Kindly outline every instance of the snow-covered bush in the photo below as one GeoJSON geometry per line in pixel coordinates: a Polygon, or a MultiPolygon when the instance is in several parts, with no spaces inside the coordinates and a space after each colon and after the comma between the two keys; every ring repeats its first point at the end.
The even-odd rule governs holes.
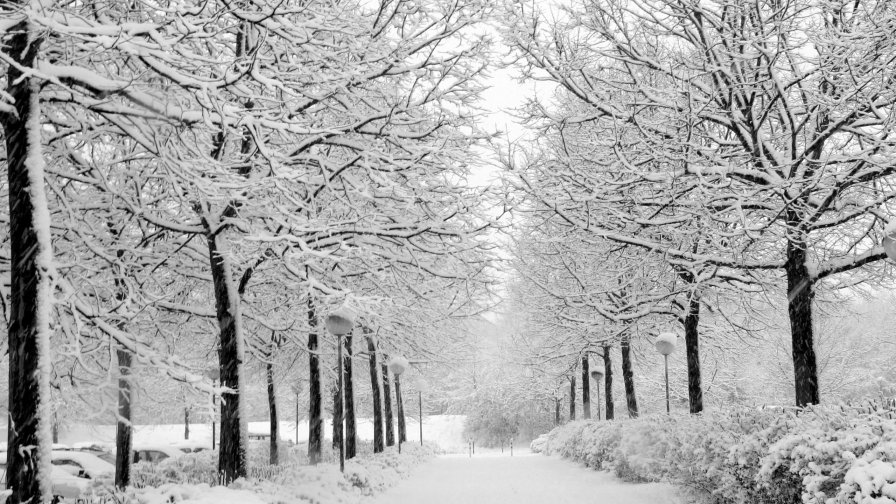
{"type": "Polygon", "coordinates": [[[645,417],[637,420],[573,422],[557,428],[548,435],[544,452],[570,458],[596,469],[610,470],[626,481],[669,481],[689,491],[701,501],[722,504],[773,503],[838,504],[896,504],[896,422],[891,411],[875,408],[839,407],[816,407],[799,411],[783,409],[715,412],[692,416],[668,415],[645,417]]]}

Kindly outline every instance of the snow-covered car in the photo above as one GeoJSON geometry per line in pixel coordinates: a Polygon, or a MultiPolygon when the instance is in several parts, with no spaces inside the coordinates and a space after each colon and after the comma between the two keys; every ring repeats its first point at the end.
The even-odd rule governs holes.
{"type": "Polygon", "coordinates": [[[114,465],[92,454],[81,451],[59,451],[55,450],[51,452],[52,460],[52,464],[73,475],[82,478],[94,479],[104,476],[114,476],[115,469],[114,465]]]}
{"type": "MultiPolygon", "coordinates": [[[[70,474],[54,464],[51,468],[51,488],[54,497],[52,502],[76,501],[81,495],[85,493],[90,485],[90,481],[85,478],[81,478],[70,474]]],[[[6,478],[7,460],[7,452],[0,452],[0,477],[4,482],[6,478]]]]}
{"type": "Polygon", "coordinates": [[[548,442],[548,438],[547,434],[543,434],[534,440],[530,444],[530,450],[535,453],[539,453],[543,452],[548,442]]]}
{"type": "Polygon", "coordinates": [[[169,458],[176,458],[184,455],[184,452],[174,446],[162,445],[135,445],[132,449],[133,456],[132,463],[142,462],[157,463],[169,458]]]}
{"type": "Polygon", "coordinates": [[[210,449],[210,447],[204,443],[200,441],[196,440],[185,440],[172,443],[172,446],[180,450],[185,453],[192,453],[204,451],[210,449]]]}

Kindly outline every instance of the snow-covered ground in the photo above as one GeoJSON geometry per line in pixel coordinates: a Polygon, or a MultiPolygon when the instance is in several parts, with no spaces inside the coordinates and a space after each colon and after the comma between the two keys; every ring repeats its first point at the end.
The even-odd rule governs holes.
{"type": "Polygon", "coordinates": [[[672,486],[657,483],[643,484],[624,483],[608,473],[591,470],[562,459],[530,454],[526,448],[523,453],[515,456],[496,456],[492,451],[489,456],[468,458],[462,455],[442,456],[418,469],[410,478],[381,494],[372,501],[376,504],[413,504],[417,503],[436,504],[485,504],[502,503],[525,504],[679,504],[683,502],[672,486]]]}
{"type": "MultiPolygon", "coordinates": [[[[465,451],[467,446],[463,436],[464,415],[436,415],[423,417],[423,436],[425,441],[437,444],[444,451],[453,453],[465,451]]],[[[165,425],[140,425],[135,427],[134,444],[177,444],[184,441],[184,424],[167,424],[165,425]]],[[[112,443],[115,439],[115,425],[94,425],[76,424],[63,429],[60,433],[60,443],[70,445],[80,442],[93,441],[112,443]]],[[[190,440],[211,447],[211,424],[190,424],[190,440]]],[[[373,424],[371,419],[363,418],[357,420],[357,433],[361,440],[373,440],[373,424]]],[[[296,422],[279,422],[279,434],[281,439],[296,442],[296,422]]],[[[419,425],[416,419],[408,417],[406,421],[409,442],[419,442],[419,425]]],[[[249,422],[249,433],[270,434],[269,422],[249,422]]],[[[301,421],[298,427],[298,442],[308,442],[308,421],[301,421]]],[[[325,420],[325,436],[329,438],[332,431],[331,420],[325,420]]]]}

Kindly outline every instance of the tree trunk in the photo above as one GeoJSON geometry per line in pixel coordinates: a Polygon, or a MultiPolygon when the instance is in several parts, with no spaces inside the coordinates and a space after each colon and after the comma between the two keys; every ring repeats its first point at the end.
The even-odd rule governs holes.
{"type": "MultiPolygon", "coordinates": [[[[52,365],[49,347],[52,296],[50,272],[52,265],[52,244],[50,230],[50,219],[44,186],[44,166],[41,149],[41,126],[38,78],[24,77],[19,67],[34,68],[43,36],[25,19],[17,24],[6,28],[5,53],[17,64],[7,66],[6,102],[12,102],[16,113],[2,113],[1,118],[5,134],[9,200],[10,284],[10,307],[8,327],[9,376],[8,416],[8,439],[6,487],[12,491],[8,499],[9,504],[50,502],[52,496],[50,485],[50,418],[42,418],[41,413],[48,410],[50,395],[49,372],[52,365]]],[[[29,3],[22,0],[18,4],[26,8],[29,3]]]]}
{"type": "Polygon", "coordinates": [[[184,407],[184,439],[189,441],[190,429],[189,407],[184,407]]]}
{"type": "Polygon", "coordinates": [[[818,404],[820,399],[819,394],[816,357],[814,347],[812,304],[814,296],[814,287],[806,263],[806,252],[803,243],[787,242],[787,261],[785,265],[788,284],[788,310],[791,327],[792,343],[792,352],[794,368],[796,405],[802,407],[812,404],[818,404]]]}
{"type": "Polygon", "coordinates": [[[396,399],[396,408],[398,428],[399,442],[402,443],[407,443],[406,423],[405,412],[403,406],[403,399],[401,394],[400,381],[399,376],[394,376],[394,383],[396,399]]]}
{"type": "Polygon", "coordinates": [[[345,458],[348,459],[354,458],[356,454],[356,423],[353,392],[353,372],[352,349],[353,338],[351,334],[344,335],[344,345],[345,353],[343,358],[344,366],[344,392],[345,414],[345,458]]]}
{"type": "Polygon", "coordinates": [[[393,416],[391,399],[390,382],[387,365],[382,364],[381,371],[383,386],[383,394],[385,437],[386,446],[395,446],[395,440],[393,416]]]}
{"type": "Polygon", "coordinates": [[[56,412],[54,412],[54,417],[52,427],[52,442],[55,444],[59,443],[59,428],[58,417],[56,412]]]}
{"type": "Polygon", "coordinates": [[[689,294],[689,301],[688,310],[684,320],[686,353],[688,370],[688,385],[690,413],[695,414],[703,411],[703,397],[701,379],[701,373],[699,351],[699,332],[698,328],[700,313],[700,301],[699,296],[695,293],[689,294]]]}
{"type": "Polygon", "coordinates": [[[222,251],[219,241],[220,235],[217,230],[209,229],[209,234],[207,238],[216,305],[217,317],[220,330],[219,367],[221,385],[229,390],[222,393],[220,416],[220,435],[218,465],[218,473],[222,479],[222,484],[228,484],[238,478],[246,476],[246,442],[241,411],[241,374],[243,362],[243,350],[239,300],[234,284],[230,261],[222,251]]]}
{"type": "Polygon", "coordinates": [[[558,427],[561,423],[561,402],[560,398],[554,397],[555,407],[555,414],[554,425],[558,427]]]}
{"type": "Polygon", "coordinates": [[[269,355],[266,365],[267,387],[267,396],[269,409],[270,427],[270,440],[269,463],[276,466],[279,462],[279,428],[276,403],[276,393],[274,377],[273,355],[269,355]]]}
{"type": "Polygon", "coordinates": [[[318,348],[317,321],[313,302],[309,296],[308,303],[308,317],[310,330],[308,336],[309,368],[309,432],[308,451],[309,463],[313,465],[320,463],[322,450],[323,437],[322,402],[318,348]]]}
{"type": "Polygon", "coordinates": [[[591,418],[590,387],[589,364],[587,353],[582,357],[582,389],[583,411],[583,418],[587,420],[591,418]]]}
{"type": "Polygon", "coordinates": [[[625,336],[620,343],[622,358],[622,370],[628,410],[630,418],[637,418],[639,414],[634,381],[633,369],[630,352],[630,344],[629,337],[625,336]]]}
{"type": "Polygon", "coordinates": [[[368,347],[370,377],[372,389],[374,445],[374,453],[381,453],[384,449],[382,403],[381,405],[380,386],[378,376],[378,368],[375,341],[367,330],[365,335],[368,347]]]}
{"type": "Polygon", "coordinates": [[[612,365],[610,347],[603,347],[603,351],[605,394],[605,417],[608,421],[614,419],[613,379],[612,365]]]}
{"type": "Polygon", "coordinates": [[[576,400],[575,402],[576,394],[576,379],[574,374],[570,378],[570,391],[569,396],[570,400],[569,409],[569,421],[574,421],[576,418],[576,400]]]}
{"type": "Polygon", "coordinates": [[[130,483],[131,454],[132,450],[132,435],[133,427],[131,422],[132,398],[131,376],[132,372],[132,354],[124,348],[118,347],[116,351],[119,371],[118,388],[118,415],[116,433],[115,484],[116,488],[125,489],[130,483]]]}

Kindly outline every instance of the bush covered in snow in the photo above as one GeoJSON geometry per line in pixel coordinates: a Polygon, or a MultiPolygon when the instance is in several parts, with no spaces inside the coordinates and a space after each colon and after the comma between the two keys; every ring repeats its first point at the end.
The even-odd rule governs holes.
{"type": "Polygon", "coordinates": [[[556,428],[549,435],[543,452],[577,460],[592,468],[612,471],[626,481],[668,481],[680,486],[705,502],[722,504],[774,503],[837,504],[896,504],[896,420],[892,411],[875,407],[816,407],[800,411],[786,409],[715,412],[694,416],[665,415],[610,422],[578,421],[556,428]]]}
{"type": "MultiPolygon", "coordinates": [[[[331,463],[309,466],[301,448],[281,450],[281,464],[272,466],[260,462],[260,455],[249,450],[250,472],[249,479],[241,479],[226,487],[218,486],[216,474],[217,452],[205,451],[163,461],[155,465],[139,463],[132,467],[132,487],[123,493],[108,486],[98,486],[92,489],[93,497],[123,504],[153,504],[160,503],[207,504],[248,503],[297,504],[326,502],[334,504],[354,502],[362,495],[373,495],[391,487],[407,475],[412,468],[433,457],[437,449],[430,445],[422,447],[413,443],[405,443],[399,456],[396,447],[390,447],[385,452],[377,454],[364,452],[357,457],[346,462],[344,474],[340,473],[337,465],[331,463]]],[[[333,456],[331,448],[327,446],[328,458],[333,456]]]]}

